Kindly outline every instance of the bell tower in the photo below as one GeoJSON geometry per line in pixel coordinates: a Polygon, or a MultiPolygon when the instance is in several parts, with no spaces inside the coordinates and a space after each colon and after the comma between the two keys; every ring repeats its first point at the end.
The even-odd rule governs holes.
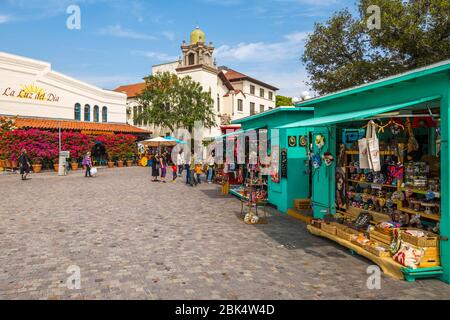
{"type": "Polygon", "coordinates": [[[182,54],[182,58],[179,62],[179,68],[191,67],[196,66],[204,66],[216,69],[215,61],[213,60],[213,56],[214,48],[212,42],[206,45],[206,40],[204,32],[198,27],[190,34],[190,42],[188,45],[185,40],[181,46],[182,54]]]}

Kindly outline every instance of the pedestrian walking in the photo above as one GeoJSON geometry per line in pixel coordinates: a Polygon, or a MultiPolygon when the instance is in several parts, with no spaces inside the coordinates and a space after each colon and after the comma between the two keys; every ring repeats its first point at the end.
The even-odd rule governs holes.
{"type": "Polygon", "coordinates": [[[189,185],[191,182],[191,173],[190,168],[191,162],[192,160],[190,159],[192,158],[188,159],[184,166],[186,171],[186,185],[189,185]]]}
{"type": "Polygon", "coordinates": [[[29,174],[31,165],[30,166],[30,162],[31,162],[25,149],[22,149],[21,154],[18,159],[20,172],[22,181],[23,180],[27,180],[27,175],[29,174]]]}
{"type": "Polygon", "coordinates": [[[189,168],[190,184],[191,186],[195,186],[199,183],[198,182],[196,178],[196,170],[195,172],[196,166],[196,160],[195,162],[196,157],[195,153],[194,153],[190,160],[190,164],[189,168]]]}
{"type": "Polygon", "coordinates": [[[178,171],[177,173],[178,166],[174,164],[171,165],[171,166],[173,178],[173,180],[171,181],[175,182],[178,176],[178,171]]]}
{"type": "Polygon", "coordinates": [[[181,151],[177,154],[177,160],[178,172],[178,176],[181,177],[182,175],[183,170],[185,166],[185,158],[184,153],[185,152],[181,151]]]}
{"type": "Polygon", "coordinates": [[[215,161],[214,155],[211,153],[208,158],[207,161],[207,181],[210,185],[212,183],[213,175],[214,175],[215,161]]]}
{"type": "Polygon", "coordinates": [[[152,157],[152,166],[151,164],[152,172],[153,182],[159,182],[158,178],[159,176],[159,166],[160,162],[159,157],[157,154],[152,157]]]}
{"type": "Polygon", "coordinates": [[[87,152],[87,153],[83,159],[82,164],[86,169],[85,173],[85,177],[92,177],[91,171],[92,165],[92,163],[91,152],[87,152]]]}
{"type": "Polygon", "coordinates": [[[167,155],[164,153],[160,158],[161,177],[161,181],[164,183],[166,183],[165,178],[166,178],[167,170],[167,155]]]}

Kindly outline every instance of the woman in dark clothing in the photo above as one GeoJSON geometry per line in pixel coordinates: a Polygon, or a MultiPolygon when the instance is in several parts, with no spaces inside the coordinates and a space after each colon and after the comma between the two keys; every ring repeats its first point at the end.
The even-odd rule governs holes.
{"type": "Polygon", "coordinates": [[[18,160],[19,162],[21,178],[23,180],[27,180],[27,175],[29,174],[30,170],[30,160],[25,149],[23,149],[20,156],[18,160]]]}
{"type": "Polygon", "coordinates": [[[153,182],[158,182],[159,170],[159,162],[160,160],[158,155],[155,155],[152,159],[152,172],[153,182]]]}
{"type": "Polygon", "coordinates": [[[166,183],[165,179],[167,171],[167,155],[165,153],[161,156],[160,160],[161,174],[161,181],[164,183],[166,183]]]}

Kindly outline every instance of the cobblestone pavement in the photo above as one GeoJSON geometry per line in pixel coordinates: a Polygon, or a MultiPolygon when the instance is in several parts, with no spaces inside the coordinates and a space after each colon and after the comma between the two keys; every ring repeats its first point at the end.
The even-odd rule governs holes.
{"type": "Polygon", "coordinates": [[[162,184],[150,182],[150,171],[143,168],[101,169],[97,178],[83,178],[80,172],[59,178],[53,173],[33,174],[31,180],[22,182],[17,175],[0,175],[0,298],[5,299],[355,299],[439,299],[450,298],[450,286],[436,280],[426,280],[408,283],[382,276],[381,290],[368,290],[366,286],[368,261],[351,255],[344,249],[327,240],[310,235],[301,222],[273,211],[267,225],[247,226],[239,219],[240,203],[235,198],[221,195],[219,186],[203,184],[196,188],[185,186],[182,182],[162,184]],[[81,290],[67,289],[67,268],[72,265],[80,266],[81,273],[81,290]]]}

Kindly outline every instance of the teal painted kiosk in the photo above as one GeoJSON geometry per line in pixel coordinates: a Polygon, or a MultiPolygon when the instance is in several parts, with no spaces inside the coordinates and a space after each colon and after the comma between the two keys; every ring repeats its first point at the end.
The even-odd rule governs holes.
{"type": "MultiPolygon", "coordinates": [[[[373,212],[375,217],[392,217],[391,210],[409,215],[410,219],[419,217],[422,227],[435,230],[440,233],[438,248],[440,247],[440,267],[418,269],[408,274],[403,270],[407,280],[417,272],[417,278],[431,274],[439,276],[441,280],[450,283],[450,245],[448,241],[450,234],[450,152],[448,144],[450,124],[450,59],[442,62],[370,83],[309,100],[296,104],[299,108],[314,107],[314,118],[291,122],[280,127],[288,135],[291,129],[304,129],[312,134],[314,142],[314,153],[323,159],[325,154],[334,156],[334,161],[328,166],[322,162],[312,173],[312,200],[315,218],[322,218],[327,214],[367,211],[373,212]],[[374,120],[378,128],[377,132],[380,143],[379,152],[382,165],[387,165],[389,160],[394,169],[402,164],[404,172],[399,181],[385,180],[391,178],[391,172],[379,182],[360,169],[358,142],[365,134],[365,126],[370,120],[374,120]],[[406,194],[406,199],[391,203],[389,208],[384,207],[380,198],[387,199],[395,192],[406,194]],[[373,195],[374,202],[365,201],[364,194],[373,195]],[[354,195],[364,195],[362,200],[354,195]],[[430,169],[425,169],[423,162],[430,169]],[[430,173],[435,170],[434,176],[430,173]],[[379,216],[376,211],[381,211],[379,216]]],[[[294,170],[302,171],[304,166],[300,165],[294,170]]]]}
{"type": "Polygon", "coordinates": [[[306,135],[307,128],[294,128],[274,130],[273,129],[286,124],[311,118],[313,115],[313,108],[309,107],[280,107],[268,111],[234,121],[232,123],[241,125],[243,131],[251,130],[266,129],[268,130],[267,136],[271,138],[273,144],[276,139],[275,135],[279,135],[279,144],[280,150],[286,149],[287,153],[287,177],[280,177],[279,182],[273,182],[269,176],[268,183],[268,201],[283,213],[287,213],[288,209],[292,207],[295,198],[310,198],[309,163],[306,148],[298,147],[300,137],[306,135]],[[288,146],[288,137],[295,137],[295,145],[288,146]]]}

